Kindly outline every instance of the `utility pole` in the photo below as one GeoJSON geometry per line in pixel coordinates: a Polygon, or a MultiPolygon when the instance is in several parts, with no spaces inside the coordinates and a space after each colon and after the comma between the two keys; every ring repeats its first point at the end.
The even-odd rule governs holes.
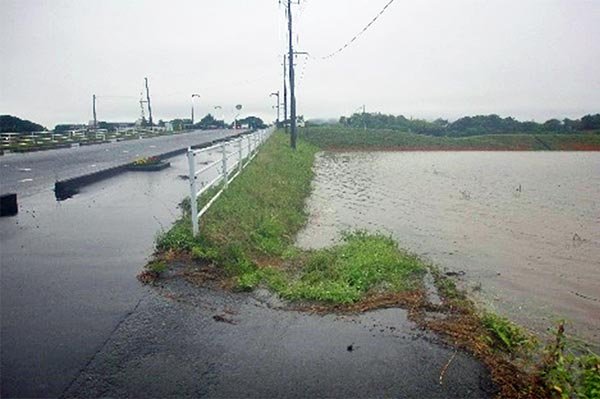
{"type": "Polygon", "coordinates": [[[365,132],[367,130],[366,125],[366,116],[365,105],[363,105],[363,114],[362,112],[363,119],[362,117],[363,121],[363,126],[365,132]]]}
{"type": "Polygon", "coordinates": [[[291,148],[296,149],[297,134],[296,117],[295,81],[294,68],[293,35],[292,11],[291,7],[292,3],[291,0],[288,0],[288,8],[287,6],[288,16],[289,54],[288,53],[289,67],[290,97],[290,109],[291,131],[291,148]]]}
{"type": "Polygon", "coordinates": [[[97,127],[97,122],[96,105],[96,96],[97,95],[93,94],[93,127],[95,131],[97,127]]]}
{"type": "Polygon", "coordinates": [[[196,97],[200,98],[200,95],[198,94],[192,94],[191,97],[191,121],[192,127],[194,124],[194,97],[196,97]]]}
{"type": "Polygon", "coordinates": [[[153,126],[152,112],[150,98],[149,90],[148,79],[149,78],[145,77],[145,85],[146,91],[147,103],[149,118],[149,126],[153,126]]]}
{"type": "Polygon", "coordinates": [[[140,99],[139,104],[140,102],[140,110],[141,114],[140,118],[141,126],[144,127],[145,117],[144,105],[147,101],[143,99],[143,92],[144,91],[140,92],[140,99]]]}
{"type": "Polygon", "coordinates": [[[287,106],[287,81],[286,76],[287,72],[286,63],[286,56],[284,53],[283,58],[283,98],[284,114],[284,118],[283,123],[285,128],[285,132],[288,133],[288,128],[287,121],[288,117],[287,106]]]}
{"type": "Polygon", "coordinates": [[[216,117],[216,113],[217,111],[216,112],[217,109],[221,110],[222,122],[225,123],[224,112],[222,108],[222,106],[218,105],[216,106],[214,106],[215,113],[215,117],[216,117]]]}
{"type": "Polygon", "coordinates": [[[279,127],[280,117],[280,92],[278,91],[270,94],[270,96],[276,96],[277,100],[276,106],[277,112],[276,126],[279,127]]]}

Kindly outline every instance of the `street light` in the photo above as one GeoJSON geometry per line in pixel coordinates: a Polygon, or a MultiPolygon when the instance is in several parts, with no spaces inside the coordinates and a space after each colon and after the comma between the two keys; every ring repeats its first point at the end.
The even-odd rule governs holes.
{"type": "Polygon", "coordinates": [[[219,109],[221,110],[222,121],[224,125],[225,124],[224,117],[224,112],[222,110],[222,106],[218,105],[217,105],[213,107],[215,111],[215,116],[218,108],[219,109]]]}
{"type": "Polygon", "coordinates": [[[235,129],[237,129],[237,119],[240,114],[240,112],[243,107],[241,104],[237,104],[235,107],[236,110],[238,111],[234,118],[234,122],[233,127],[235,129]]]}
{"type": "Polygon", "coordinates": [[[193,128],[194,122],[194,105],[193,98],[196,97],[200,98],[200,95],[198,94],[192,94],[191,97],[191,123],[193,128]]]}
{"type": "Polygon", "coordinates": [[[280,92],[278,91],[270,94],[270,98],[272,96],[276,96],[277,101],[276,105],[277,113],[276,126],[280,127],[279,126],[280,110],[280,92]]]}

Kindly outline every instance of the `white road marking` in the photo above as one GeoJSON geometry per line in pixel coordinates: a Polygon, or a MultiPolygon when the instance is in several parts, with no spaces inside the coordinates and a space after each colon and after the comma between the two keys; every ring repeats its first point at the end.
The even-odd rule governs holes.
{"type": "Polygon", "coordinates": [[[23,179],[19,181],[21,183],[30,182],[34,180],[31,178],[25,178],[27,179],[23,179]]]}
{"type": "Polygon", "coordinates": [[[18,168],[18,170],[23,172],[27,172],[31,171],[31,168],[18,168]]]}

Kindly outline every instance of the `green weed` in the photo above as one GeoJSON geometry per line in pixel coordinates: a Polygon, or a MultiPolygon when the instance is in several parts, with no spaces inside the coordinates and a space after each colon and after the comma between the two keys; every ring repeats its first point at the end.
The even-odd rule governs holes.
{"type": "Polygon", "coordinates": [[[166,262],[162,261],[153,261],[149,263],[148,263],[146,267],[149,271],[156,274],[157,275],[159,275],[164,272],[168,269],[166,262]]]}
{"type": "Polygon", "coordinates": [[[532,336],[524,331],[522,329],[505,318],[495,314],[487,312],[481,318],[482,323],[489,335],[485,337],[485,338],[492,347],[510,353],[522,348],[530,348],[534,344],[534,340],[532,336]]]}
{"type": "Polygon", "coordinates": [[[544,352],[545,356],[541,367],[540,376],[548,389],[562,399],[574,398],[585,399],[600,398],[600,356],[588,350],[579,350],[568,342],[564,330],[564,324],[560,323],[555,336],[555,342],[547,346],[544,352]]]}

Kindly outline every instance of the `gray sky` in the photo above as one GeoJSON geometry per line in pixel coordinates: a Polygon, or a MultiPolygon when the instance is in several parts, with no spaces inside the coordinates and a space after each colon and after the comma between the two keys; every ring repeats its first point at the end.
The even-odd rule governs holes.
{"type": "MultiPolygon", "coordinates": [[[[297,59],[298,99],[299,113],[309,118],[348,115],[365,103],[367,110],[433,119],[439,116],[452,119],[465,115],[494,113],[541,121],[554,117],[579,117],[584,114],[600,112],[600,1],[560,0],[448,1],[396,0],[385,13],[362,37],[340,54],[327,60],[319,60],[357,34],[389,0],[303,0],[293,8],[297,37],[293,38],[298,51],[309,51],[313,57],[297,59]]],[[[272,121],[275,117],[269,93],[281,88],[281,61],[286,29],[283,11],[276,0],[0,0],[0,114],[11,114],[52,127],[59,122],[84,122],[91,119],[91,95],[97,93],[99,120],[132,121],[139,116],[139,96],[145,75],[149,77],[155,120],[189,116],[192,92],[202,96],[195,100],[197,115],[203,115],[219,104],[224,108],[226,119],[231,119],[235,104],[244,104],[243,114],[255,114],[272,121]]]]}

